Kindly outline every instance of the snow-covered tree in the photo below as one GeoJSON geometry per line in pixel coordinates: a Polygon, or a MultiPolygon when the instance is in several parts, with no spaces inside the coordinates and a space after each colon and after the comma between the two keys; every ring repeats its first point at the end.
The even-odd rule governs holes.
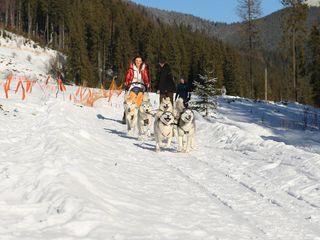
{"type": "Polygon", "coordinates": [[[200,79],[199,80],[194,82],[194,95],[190,103],[191,108],[192,108],[203,114],[206,117],[214,113],[217,108],[217,103],[216,94],[215,83],[217,82],[217,78],[214,76],[214,72],[207,72],[207,70],[205,75],[201,75],[199,74],[200,79]]]}

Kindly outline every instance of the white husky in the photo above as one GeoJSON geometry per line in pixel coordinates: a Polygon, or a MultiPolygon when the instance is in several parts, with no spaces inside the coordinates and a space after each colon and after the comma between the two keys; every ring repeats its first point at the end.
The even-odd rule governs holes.
{"type": "Polygon", "coordinates": [[[173,106],[169,97],[165,98],[163,98],[159,106],[159,109],[155,116],[155,118],[156,120],[160,118],[161,115],[165,112],[169,112],[173,113],[173,106]]]}
{"type": "Polygon", "coordinates": [[[177,124],[178,138],[178,151],[189,152],[191,148],[194,149],[195,145],[195,130],[196,130],[194,114],[190,109],[185,109],[181,114],[177,124]]]}
{"type": "Polygon", "coordinates": [[[176,119],[179,119],[181,114],[184,110],[185,108],[184,104],[183,99],[179,97],[176,101],[175,103],[174,114],[176,119]]]}
{"type": "Polygon", "coordinates": [[[183,102],[183,99],[182,98],[178,98],[175,102],[175,104],[173,112],[175,119],[174,133],[174,137],[177,137],[178,133],[177,132],[177,125],[180,118],[181,113],[185,110],[185,106],[183,102]]]}
{"type": "Polygon", "coordinates": [[[158,152],[160,151],[162,146],[163,140],[167,140],[167,147],[170,147],[173,135],[173,126],[175,121],[173,113],[168,111],[164,111],[159,117],[155,119],[154,126],[154,134],[156,142],[156,151],[158,152]]]}
{"type": "Polygon", "coordinates": [[[124,105],[125,107],[125,115],[127,127],[128,133],[129,135],[133,135],[136,131],[137,127],[138,111],[138,107],[134,101],[129,98],[126,98],[125,101],[124,105]]]}
{"type": "Polygon", "coordinates": [[[140,107],[139,106],[138,117],[138,125],[139,135],[139,139],[142,139],[146,137],[150,137],[151,135],[151,131],[152,117],[152,105],[149,98],[146,96],[144,96],[143,100],[140,107]]]}

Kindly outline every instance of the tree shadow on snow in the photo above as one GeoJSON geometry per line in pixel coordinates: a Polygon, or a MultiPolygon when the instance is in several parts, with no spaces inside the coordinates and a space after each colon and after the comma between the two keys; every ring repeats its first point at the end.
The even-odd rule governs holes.
{"type": "Polygon", "coordinates": [[[98,114],[97,113],[97,118],[101,120],[105,120],[112,121],[119,123],[123,124],[122,123],[122,121],[120,120],[109,118],[102,116],[104,115],[98,114]]]}
{"type": "Polygon", "coordinates": [[[132,139],[136,140],[137,138],[132,136],[128,136],[126,132],[122,132],[114,129],[112,129],[105,128],[103,129],[109,133],[114,134],[127,139],[132,139]]]}

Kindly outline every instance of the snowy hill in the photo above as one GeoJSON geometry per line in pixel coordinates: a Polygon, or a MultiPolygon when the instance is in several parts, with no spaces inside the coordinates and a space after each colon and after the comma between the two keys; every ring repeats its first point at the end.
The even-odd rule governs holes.
{"type": "MultiPolygon", "coordinates": [[[[33,91],[24,101],[11,89],[7,100],[1,86],[0,95],[0,180],[0,239],[10,240],[59,239],[224,239],[280,239],[315,240],[320,238],[320,141],[319,122],[316,117],[320,115],[320,110],[292,103],[287,105],[265,102],[256,102],[234,97],[219,97],[219,110],[216,119],[206,120],[197,114],[196,150],[188,154],[176,152],[176,140],[171,148],[159,153],[154,152],[155,144],[153,139],[142,142],[126,134],[126,126],[121,124],[123,95],[113,97],[109,103],[106,99],[99,99],[92,108],[79,105],[65,97],[76,92],[76,87],[67,86],[65,96],[50,89],[42,89],[35,84],[33,91]]],[[[46,70],[37,67],[33,69],[22,50],[14,59],[21,73],[33,72],[46,75],[46,70]]],[[[0,84],[6,80],[7,67],[6,47],[0,45],[0,84]]],[[[42,56],[32,55],[32,59],[40,65],[42,56]]],[[[157,107],[157,96],[152,94],[152,103],[157,107]]]]}
{"type": "Polygon", "coordinates": [[[320,1],[318,0],[306,0],[306,3],[310,6],[318,6],[316,7],[320,6],[320,1]]]}
{"type": "Polygon", "coordinates": [[[1,30],[0,33],[0,76],[2,80],[4,78],[10,73],[17,77],[24,76],[33,79],[44,80],[48,77],[48,73],[50,69],[50,63],[56,58],[57,52],[51,49],[47,48],[43,48],[31,40],[29,40],[21,36],[11,33],[7,31],[1,30]]]}

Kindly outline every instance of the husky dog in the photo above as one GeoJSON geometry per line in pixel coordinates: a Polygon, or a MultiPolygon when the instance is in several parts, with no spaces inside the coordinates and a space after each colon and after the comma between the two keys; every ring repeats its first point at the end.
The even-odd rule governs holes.
{"type": "Polygon", "coordinates": [[[185,109],[181,114],[177,125],[178,137],[178,151],[189,152],[191,148],[194,149],[195,139],[195,122],[194,113],[189,109],[185,109]]]}
{"type": "Polygon", "coordinates": [[[177,132],[177,125],[180,118],[181,113],[185,110],[185,106],[183,102],[183,99],[179,97],[175,102],[175,104],[173,112],[175,119],[174,133],[174,137],[177,137],[178,133],[177,132]]]}
{"type": "Polygon", "coordinates": [[[173,113],[173,106],[169,97],[165,98],[163,98],[159,106],[159,109],[155,116],[155,119],[159,119],[161,115],[165,112],[169,112],[173,113]]]}
{"type": "Polygon", "coordinates": [[[156,152],[160,151],[162,146],[163,140],[167,139],[167,147],[170,147],[173,135],[174,116],[172,112],[166,111],[165,111],[159,116],[160,117],[155,119],[154,126],[154,134],[156,142],[156,152]]]}
{"type": "Polygon", "coordinates": [[[129,135],[133,135],[136,130],[137,126],[138,112],[138,108],[135,102],[129,98],[126,98],[125,101],[124,105],[125,107],[125,115],[127,127],[128,133],[129,135]]]}
{"type": "Polygon", "coordinates": [[[185,106],[182,98],[179,97],[176,101],[175,103],[174,114],[176,119],[179,119],[181,114],[185,109],[185,106]]]}
{"type": "Polygon", "coordinates": [[[144,96],[140,108],[139,106],[138,115],[138,125],[139,135],[139,139],[143,139],[145,137],[150,137],[151,135],[151,130],[152,116],[153,118],[152,111],[152,106],[149,98],[147,97],[149,96],[144,96]]]}

